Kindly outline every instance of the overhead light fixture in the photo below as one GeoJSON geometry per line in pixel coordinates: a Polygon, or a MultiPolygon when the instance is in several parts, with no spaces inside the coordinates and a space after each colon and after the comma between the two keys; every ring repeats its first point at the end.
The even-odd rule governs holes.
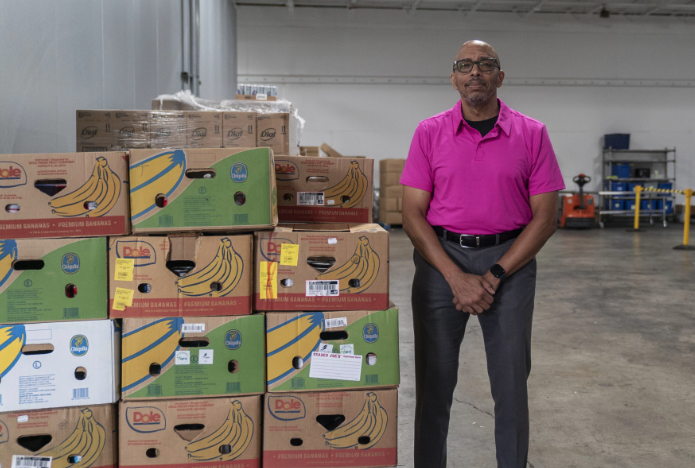
{"type": "Polygon", "coordinates": [[[610,18],[610,11],[606,9],[605,5],[600,11],[599,16],[601,18],[610,18]]]}

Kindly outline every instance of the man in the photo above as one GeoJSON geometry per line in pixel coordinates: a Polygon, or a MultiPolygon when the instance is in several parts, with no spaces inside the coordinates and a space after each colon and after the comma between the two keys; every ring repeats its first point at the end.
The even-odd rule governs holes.
{"type": "Polygon", "coordinates": [[[451,82],[462,98],[452,109],[421,122],[416,130],[401,180],[403,190],[403,227],[415,246],[414,259],[416,267],[412,293],[416,364],[415,468],[446,468],[446,442],[453,394],[457,381],[460,348],[469,316],[477,315],[483,333],[495,415],[495,437],[498,468],[526,468],[529,437],[527,382],[531,364],[530,348],[536,272],[535,256],[556,229],[557,191],[565,187],[545,125],[508,108],[496,95],[504,80],[498,55],[490,45],[480,41],[468,41],[456,53],[451,82]]]}

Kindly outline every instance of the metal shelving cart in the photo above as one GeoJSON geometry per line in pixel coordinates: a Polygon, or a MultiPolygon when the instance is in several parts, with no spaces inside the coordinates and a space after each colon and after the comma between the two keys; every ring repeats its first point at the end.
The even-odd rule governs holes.
{"type": "MultiPolygon", "coordinates": [[[[629,190],[621,191],[613,190],[615,183],[628,185],[633,183],[658,188],[659,183],[670,183],[675,189],[676,175],[676,149],[650,150],[617,150],[610,148],[603,150],[602,159],[602,179],[603,191],[599,191],[599,226],[604,228],[604,217],[634,217],[635,213],[634,209],[624,209],[616,210],[606,204],[612,205],[614,200],[626,202],[634,201],[636,192],[629,190]],[[629,165],[631,171],[628,177],[613,177],[613,166],[618,164],[629,165]],[[649,177],[633,177],[633,172],[649,173],[649,177]]],[[[660,217],[664,227],[668,226],[666,218],[673,213],[667,213],[667,200],[671,201],[671,207],[675,209],[675,194],[669,194],[646,192],[642,192],[641,199],[653,202],[661,200],[661,209],[640,209],[640,217],[647,217],[652,226],[654,222],[654,217],[660,217]]]]}

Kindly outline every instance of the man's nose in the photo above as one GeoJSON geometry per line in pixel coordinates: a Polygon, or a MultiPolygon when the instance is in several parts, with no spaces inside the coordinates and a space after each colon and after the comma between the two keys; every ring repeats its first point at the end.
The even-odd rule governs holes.
{"type": "Polygon", "coordinates": [[[480,76],[481,74],[480,68],[478,63],[473,63],[473,66],[470,73],[471,76],[480,76]]]}

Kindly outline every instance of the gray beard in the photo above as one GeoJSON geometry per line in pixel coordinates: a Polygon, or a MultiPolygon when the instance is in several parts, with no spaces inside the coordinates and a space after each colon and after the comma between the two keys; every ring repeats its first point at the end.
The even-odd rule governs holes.
{"type": "Polygon", "coordinates": [[[475,94],[477,95],[463,97],[464,101],[471,107],[476,108],[480,107],[489,102],[495,93],[495,89],[488,89],[487,93],[481,94],[475,94]]]}

